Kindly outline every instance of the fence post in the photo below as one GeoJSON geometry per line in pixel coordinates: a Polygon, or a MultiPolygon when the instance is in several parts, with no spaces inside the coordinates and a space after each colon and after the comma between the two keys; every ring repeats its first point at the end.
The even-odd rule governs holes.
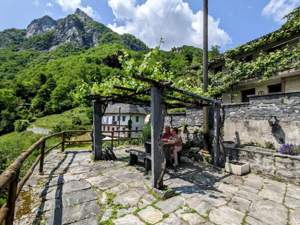
{"type": "Polygon", "coordinates": [[[114,140],[113,142],[114,135],[114,131],[112,131],[112,135],[111,144],[111,150],[113,150],[113,144],[114,140]]]}
{"type": "Polygon", "coordinates": [[[18,170],[16,178],[10,183],[8,192],[7,203],[7,207],[9,210],[7,216],[5,220],[5,224],[8,225],[13,225],[14,216],[15,210],[15,204],[17,197],[17,185],[19,173],[19,171],[18,170]]]}
{"type": "Polygon", "coordinates": [[[62,136],[62,141],[61,148],[61,152],[64,152],[65,144],[65,134],[63,131],[62,136]]]}
{"type": "Polygon", "coordinates": [[[40,164],[39,171],[39,175],[43,175],[43,169],[44,161],[45,147],[45,143],[46,141],[44,140],[41,145],[41,155],[40,164]]]}

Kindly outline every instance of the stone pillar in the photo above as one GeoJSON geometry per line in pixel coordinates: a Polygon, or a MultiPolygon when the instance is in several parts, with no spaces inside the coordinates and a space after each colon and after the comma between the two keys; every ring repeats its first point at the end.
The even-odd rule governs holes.
{"type": "Polygon", "coordinates": [[[152,188],[161,188],[163,185],[163,180],[161,179],[159,183],[159,179],[162,175],[165,169],[164,167],[163,169],[163,163],[165,162],[165,158],[163,150],[163,142],[161,138],[159,138],[161,134],[164,123],[163,102],[162,103],[163,90],[162,88],[152,87],[151,90],[151,159],[152,181],[152,188]],[[160,145],[162,149],[162,151],[161,152],[159,146],[160,145]]]}
{"type": "Polygon", "coordinates": [[[220,152],[220,146],[219,142],[220,132],[220,104],[216,103],[215,105],[214,112],[214,155],[213,160],[214,158],[214,164],[215,166],[219,166],[220,152]]]}
{"type": "Polygon", "coordinates": [[[94,160],[101,160],[102,158],[102,114],[101,109],[103,105],[103,103],[98,100],[95,100],[93,103],[93,150],[94,160]]]}

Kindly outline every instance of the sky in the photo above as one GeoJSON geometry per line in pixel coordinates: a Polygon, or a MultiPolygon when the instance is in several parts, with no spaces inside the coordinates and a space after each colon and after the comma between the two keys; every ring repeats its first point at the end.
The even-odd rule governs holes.
{"type": "MultiPolygon", "coordinates": [[[[0,0],[0,31],[11,28],[26,29],[32,20],[48,15],[56,20],[64,17],[75,12],[76,8],[80,8],[95,20],[107,26],[120,34],[129,33],[135,36],[145,43],[147,46],[152,47],[159,45],[161,37],[165,43],[161,43],[161,48],[165,50],[169,50],[173,47],[179,47],[183,45],[189,45],[202,48],[203,37],[203,0],[0,0]]],[[[300,6],[300,0],[208,0],[209,14],[208,20],[209,46],[214,45],[221,45],[221,52],[255,39],[276,30],[280,28],[284,22],[283,17],[297,7],[300,6]]]]}

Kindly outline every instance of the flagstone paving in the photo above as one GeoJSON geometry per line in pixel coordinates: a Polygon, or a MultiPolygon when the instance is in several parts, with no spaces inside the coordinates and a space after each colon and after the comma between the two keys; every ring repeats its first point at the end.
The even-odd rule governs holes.
{"type": "Polygon", "coordinates": [[[234,224],[250,224],[295,225],[300,224],[300,187],[293,184],[288,184],[253,174],[240,177],[224,173],[210,165],[195,163],[184,157],[183,162],[178,168],[168,168],[164,180],[164,184],[176,191],[176,195],[166,200],[159,199],[157,195],[153,194],[149,188],[151,184],[151,172],[145,172],[141,162],[136,166],[128,166],[129,159],[124,147],[115,150],[118,160],[114,161],[103,161],[93,162],[91,151],[68,151],[64,153],[55,150],[45,158],[44,175],[38,176],[38,166],[35,170],[34,174],[25,185],[17,201],[15,223],[20,225],[33,224],[59,225],[63,224],[82,225],[111,224],[122,225],[157,224],[161,225],[234,224]]]}

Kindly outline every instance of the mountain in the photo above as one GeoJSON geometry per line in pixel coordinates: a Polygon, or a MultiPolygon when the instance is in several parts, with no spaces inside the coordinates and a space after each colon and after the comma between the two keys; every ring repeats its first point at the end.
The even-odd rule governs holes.
{"type": "Polygon", "coordinates": [[[68,43],[72,43],[73,47],[83,47],[88,48],[113,41],[118,41],[122,42],[131,49],[135,51],[141,51],[149,49],[142,41],[129,34],[120,35],[112,31],[111,29],[100,23],[95,21],[80,9],[76,9],[75,13],[67,16],[66,18],[55,20],[48,16],[33,20],[28,26],[26,30],[14,29],[7,29],[0,33],[0,49],[2,49],[11,46],[17,47],[17,49],[23,51],[27,49],[34,49],[40,51],[40,52],[51,51],[61,45],[68,43]]]}

